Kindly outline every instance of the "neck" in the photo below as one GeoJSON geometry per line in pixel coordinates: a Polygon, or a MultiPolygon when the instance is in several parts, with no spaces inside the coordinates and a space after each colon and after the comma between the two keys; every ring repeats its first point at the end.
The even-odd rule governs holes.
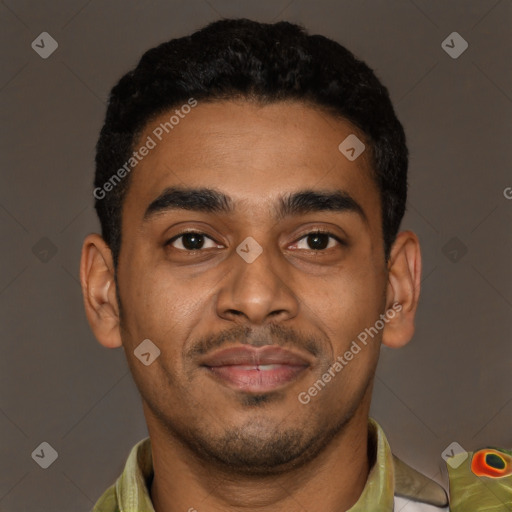
{"type": "Polygon", "coordinates": [[[345,429],[314,459],[304,465],[281,474],[261,477],[236,475],[207,465],[193,454],[177,440],[173,438],[155,422],[147,421],[152,445],[154,476],[150,492],[156,512],[175,512],[182,511],[235,512],[242,508],[247,511],[269,512],[283,509],[287,512],[346,511],[356,503],[365,486],[370,468],[368,457],[368,408],[360,408],[347,424],[345,429]]]}

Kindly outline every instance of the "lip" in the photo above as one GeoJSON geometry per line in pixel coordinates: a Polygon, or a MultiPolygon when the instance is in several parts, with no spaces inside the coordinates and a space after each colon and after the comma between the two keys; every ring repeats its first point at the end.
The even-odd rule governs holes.
{"type": "Polygon", "coordinates": [[[271,346],[256,347],[248,346],[240,346],[226,349],[216,352],[204,358],[201,362],[201,366],[205,367],[215,379],[231,388],[248,392],[268,392],[281,388],[298,378],[311,364],[304,356],[279,347],[271,346]]]}

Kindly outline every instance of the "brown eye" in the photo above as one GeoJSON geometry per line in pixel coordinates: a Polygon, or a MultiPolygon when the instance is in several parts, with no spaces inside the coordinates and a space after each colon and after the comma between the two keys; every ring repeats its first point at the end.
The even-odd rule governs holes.
{"type": "Polygon", "coordinates": [[[309,247],[315,250],[322,250],[328,247],[329,243],[329,236],[323,233],[319,233],[317,234],[311,234],[306,237],[306,240],[309,247]]]}
{"type": "Polygon", "coordinates": [[[184,232],[174,237],[168,241],[166,245],[170,245],[179,250],[191,251],[204,249],[205,248],[213,248],[218,247],[214,240],[202,233],[196,232],[184,232]],[[207,241],[211,242],[210,246],[204,246],[207,241]],[[177,243],[175,246],[175,241],[177,243]]]}
{"type": "Polygon", "coordinates": [[[297,248],[301,249],[317,251],[322,251],[334,247],[337,243],[342,245],[346,245],[337,237],[330,232],[316,231],[307,234],[300,239],[296,244],[297,248]],[[306,247],[299,247],[299,245],[304,240],[306,247]]]}

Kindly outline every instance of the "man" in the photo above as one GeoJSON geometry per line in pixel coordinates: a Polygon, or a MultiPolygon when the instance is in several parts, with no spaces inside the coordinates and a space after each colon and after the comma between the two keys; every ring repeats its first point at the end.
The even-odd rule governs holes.
{"type": "Polygon", "coordinates": [[[97,148],[94,197],[103,235],[90,234],[83,244],[81,276],[86,312],[95,336],[104,347],[122,347],[141,396],[150,437],[134,446],[122,475],[97,502],[94,512],[257,511],[448,511],[445,490],[392,455],[382,428],[368,416],[380,345],[401,348],[412,338],[420,288],[421,260],[417,235],[398,229],[405,210],[407,187],[407,152],[404,133],[385,90],[369,68],[340,45],[322,36],[311,36],[298,26],[283,22],[271,25],[242,20],[221,20],[187,37],[172,40],[146,52],[136,68],[125,75],[113,89],[97,148]]]}

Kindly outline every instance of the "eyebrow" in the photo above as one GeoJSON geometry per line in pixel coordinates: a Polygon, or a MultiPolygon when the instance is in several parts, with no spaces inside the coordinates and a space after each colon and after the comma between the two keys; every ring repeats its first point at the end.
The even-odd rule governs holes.
{"type": "MultiPolygon", "coordinates": [[[[199,212],[225,214],[235,214],[234,202],[229,196],[217,190],[206,188],[169,187],[164,190],[157,198],[150,203],[144,214],[143,221],[148,222],[159,214],[180,209],[199,212]]],[[[344,190],[328,191],[306,189],[285,195],[279,198],[277,206],[274,211],[275,218],[280,219],[284,217],[316,212],[330,211],[337,212],[352,212],[358,214],[364,222],[368,224],[368,219],[361,205],[349,194],[344,190]]]]}

